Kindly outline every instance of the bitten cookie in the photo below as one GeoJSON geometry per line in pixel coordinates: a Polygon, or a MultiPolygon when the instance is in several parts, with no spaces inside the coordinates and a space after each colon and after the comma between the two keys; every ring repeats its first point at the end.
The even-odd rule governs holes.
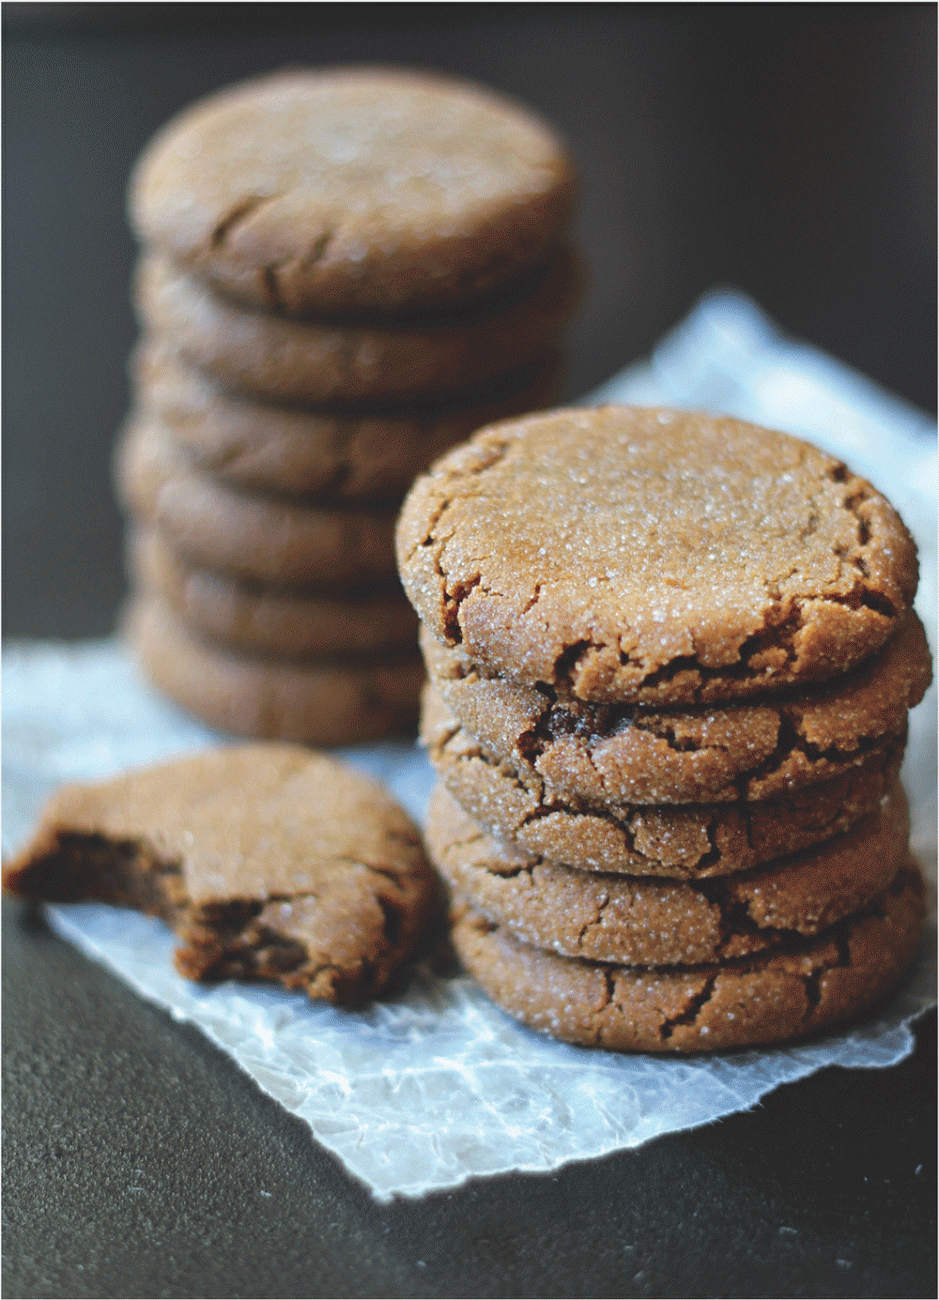
{"type": "Polygon", "coordinates": [[[204,641],[185,628],[163,601],[138,599],[128,612],[124,628],[139,659],[154,684],[181,707],[223,731],[244,736],[328,746],[352,744],[413,730],[424,669],[415,653],[291,661],[244,655],[204,641]]]}
{"type": "Polygon", "coordinates": [[[303,587],[394,578],[395,574],[393,539],[395,512],[389,509],[337,508],[244,492],[192,469],[181,450],[152,428],[130,430],[118,447],[115,468],[118,491],[125,507],[143,523],[154,524],[176,550],[203,567],[255,583],[289,587],[303,587]]]}
{"type": "Polygon", "coordinates": [[[476,737],[491,759],[506,761],[526,777],[541,776],[557,795],[594,805],[731,802],[771,798],[835,776],[860,763],[886,736],[904,729],[908,710],[920,702],[932,676],[931,656],[921,622],[911,610],[885,647],[852,671],[826,682],[787,690],[753,703],[662,709],[639,706],[589,705],[576,701],[559,701],[551,690],[520,686],[489,676],[422,631],[421,644],[430,678],[459,722],[476,737]]]}
{"type": "Polygon", "coordinates": [[[452,940],[465,966],[497,1005],[533,1028],[574,1043],[608,1049],[671,1052],[724,1049],[780,1042],[803,1037],[851,1018],[873,1006],[900,982],[919,952],[925,913],[923,880],[916,868],[902,867],[890,888],[859,912],[817,935],[762,954],[717,965],[659,970],[593,962],[557,955],[522,943],[468,907],[456,920],[452,940]]]}
{"type": "Polygon", "coordinates": [[[409,493],[397,530],[399,567],[406,590],[432,635],[516,683],[549,686],[563,696],[599,703],[671,704],[736,699],[759,691],[831,677],[850,669],[886,642],[910,607],[917,583],[916,546],[894,510],[877,491],[838,461],[802,441],[732,419],[653,409],[607,407],[590,410],[563,410],[491,427],[439,460],[409,493]]]}
{"type": "Polygon", "coordinates": [[[338,323],[326,320],[293,320],[249,310],[226,299],[163,258],[146,257],[136,276],[136,305],[143,324],[151,334],[171,341],[180,354],[230,387],[275,402],[304,402],[339,406],[381,402],[398,403],[469,391],[508,375],[542,358],[574,311],[580,291],[580,274],[574,254],[564,247],[508,292],[477,307],[428,319],[338,323]]]}
{"type": "Polygon", "coordinates": [[[247,652],[294,658],[381,652],[414,644],[417,626],[413,611],[398,587],[351,589],[340,593],[290,592],[250,585],[187,563],[155,530],[135,530],[129,537],[129,569],[142,593],[162,596],[185,624],[211,640],[247,652]]]}
{"type": "Polygon", "coordinates": [[[385,312],[434,308],[486,294],[539,260],[569,222],[574,186],[570,165],[557,138],[543,122],[517,104],[480,86],[406,69],[354,68],[289,71],[231,87],[194,105],[167,124],[142,154],[130,188],[130,215],[140,240],[158,247],[255,307],[286,312],[385,312]]]}
{"type": "Polygon", "coordinates": [[[189,454],[195,468],[250,490],[297,495],[327,495],[336,501],[390,501],[402,498],[416,476],[439,455],[491,421],[548,407],[558,399],[561,364],[556,353],[491,391],[469,394],[461,405],[432,403],[401,410],[390,409],[340,413],[261,403],[228,390],[172,353],[152,343],[139,349],[134,362],[138,407],[133,422],[142,427],[162,425],[189,454]]]}
{"type": "Polygon", "coordinates": [[[421,735],[431,760],[451,794],[472,817],[494,835],[523,851],[583,870],[694,879],[740,871],[821,842],[847,829],[860,817],[876,808],[898,773],[906,741],[906,728],[888,737],[856,767],[839,776],[769,800],[703,805],[620,805],[596,808],[558,796],[539,776],[527,780],[507,763],[490,761],[475,738],[449,714],[435,690],[429,685],[422,696],[421,735]]]}
{"type": "Polygon", "coordinates": [[[505,926],[518,940],[568,956],[653,967],[721,962],[773,948],[800,935],[813,935],[865,906],[890,885],[907,855],[909,820],[905,797],[896,783],[880,808],[855,824],[848,832],[819,846],[759,868],[693,884],[578,871],[508,849],[481,830],[439,783],[430,800],[425,841],[432,860],[455,893],[494,923],[505,926]]]}
{"type": "Polygon", "coordinates": [[[92,785],[67,785],[50,801],[33,842],[4,871],[4,888],[18,896],[51,901],[97,900],[130,906],[166,919],[180,939],[175,961],[182,974],[194,979],[263,978],[306,991],[311,997],[346,1002],[369,998],[381,988],[433,920],[436,890],[415,825],[378,782],[320,755],[289,746],[249,745],[210,751],[92,785]]]}

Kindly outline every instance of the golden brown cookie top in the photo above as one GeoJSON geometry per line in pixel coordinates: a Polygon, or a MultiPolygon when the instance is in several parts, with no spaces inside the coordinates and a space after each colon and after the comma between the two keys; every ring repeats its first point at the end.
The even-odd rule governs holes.
{"type": "Polygon", "coordinates": [[[358,1001],[377,992],[434,921],[437,882],[424,856],[417,828],[380,784],[321,755],[294,746],[254,744],[186,756],[93,785],[67,785],[49,802],[33,842],[3,870],[3,887],[22,897],[52,901],[94,900],[132,906],[168,921],[181,941],[175,959],[180,972],[193,979],[267,978],[331,1001],[358,1001]]]}
{"type": "Polygon", "coordinates": [[[346,312],[434,308],[486,294],[536,262],[569,221],[574,183],[565,153],[552,131],[528,110],[480,86],[426,73],[379,67],[351,68],[287,71],[231,87],[188,108],[159,132],[139,161],[130,189],[130,215],[140,238],[199,268],[199,272],[250,304],[296,313],[312,310],[346,312]]]}
{"type": "MultiPolygon", "coordinates": [[[[244,744],[179,758],[95,784],[66,785],[48,804],[36,841],[62,833],[141,841],[161,860],[179,864],[187,900],[193,904],[315,895],[336,888],[347,874],[351,879],[363,867],[380,879],[424,881],[428,874],[417,827],[379,782],[322,755],[291,744],[244,744]]],[[[16,891],[16,882],[7,876],[5,883],[16,891]]]]}
{"type": "Polygon", "coordinates": [[[800,440],[734,419],[668,410],[612,406],[558,411],[492,426],[438,461],[413,487],[398,523],[398,563],[407,593],[432,634],[487,668],[526,685],[548,684],[563,695],[596,702],[669,703],[737,698],[788,684],[831,677],[859,662],[887,640],[912,602],[917,582],[916,547],[895,511],[875,489],[834,458],[800,440]]]}

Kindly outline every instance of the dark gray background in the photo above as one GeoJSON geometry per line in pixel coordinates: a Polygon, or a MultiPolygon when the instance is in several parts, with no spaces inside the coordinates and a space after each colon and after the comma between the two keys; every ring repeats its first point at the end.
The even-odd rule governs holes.
{"type": "MultiPolygon", "coordinates": [[[[932,5],[158,5],[4,4],[4,635],[81,637],[110,631],[121,598],[120,523],[107,481],[110,450],[128,400],[124,365],[135,331],[127,291],[134,250],[122,217],[128,167],[153,130],[182,104],[230,80],[287,64],[382,61],[452,70],[511,92],[541,111],[568,137],[584,183],[579,233],[592,284],[571,337],[573,397],[641,355],[715,283],[749,291],[785,328],[827,349],[912,401],[934,412],[936,355],[935,88],[936,12],[932,5]]],[[[773,1094],[757,1111],[550,1177],[504,1177],[387,1210],[377,1207],[306,1134],[193,1031],[179,1027],[54,938],[36,916],[4,905],[6,1296],[915,1296],[935,1294],[935,1027],[928,1021],[914,1059],[886,1072],[832,1070],[773,1094]]]]}

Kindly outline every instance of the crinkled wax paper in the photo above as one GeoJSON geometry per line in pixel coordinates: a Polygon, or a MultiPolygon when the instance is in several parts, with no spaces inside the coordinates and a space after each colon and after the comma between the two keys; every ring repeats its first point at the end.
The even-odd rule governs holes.
{"type": "MultiPolygon", "coordinates": [[[[193,1021],[270,1094],[309,1125],[314,1136],[381,1200],[457,1186],[474,1175],[551,1170],[571,1160],[600,1156],[752,1106],[771,1089],[831,1064],[865,1067],[893,1065],[912,1050],[911,1020],[933,1002],[934,958],[924,958],[912,983],[877,1018],[844,1034],[793,1047],[676,1060],[577,1049],[528,1031],[500,1012],[465,978],[442,980],[421,969],[404,994],[360,1012],[340,1011],[275,987],[231,983],[206,988],[182,980],[172,966],[173,937],[159,922],[118,909],[77,904],[48,909],[54,927],[179,1019],[193,1021]]],[[[815,351],[783,341],[752,304],[736,295],[711,295],[657,350],[650,362],[630,368],[592,397],[725,411],[811,438],[842,455],[892,497],[916,534],[923,559],[920,608],[931,637],[935,624],[935,431],[926,419],[815,351]]],[[[13,645],[4,656],[4,840],[8,850],[24,841],[47,794],[66,780],[91,779],[225,741],[161,701],[140,679],[116,641],[94,643],[13,645]]],[[[932,694],[914,713],[904,776],[912,803],[914,849],[934,878],[936,762],[935,702],[932,694]]],[[[424,754],[409,744],[381,744],[344,751],[348,760],[384,779],[420,821],[433,779],[424,754]]]]}

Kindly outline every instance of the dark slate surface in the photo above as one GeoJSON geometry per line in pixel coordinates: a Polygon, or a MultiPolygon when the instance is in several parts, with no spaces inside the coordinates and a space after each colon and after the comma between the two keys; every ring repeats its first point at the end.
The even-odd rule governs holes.
{"type": "MultiPolygon", "coordinates": [[[[172,111],[221,83],[292,62],[383,61],[453,70],[510,91],[542,111],[569,136],[584,180],[580,233],[593,281],[572,340],[572,396],[645,352],[715,282],[746,289],[785,327],[836,354],[916,403],[935,411],[935,9],[930,5],[167,5],[5,4],[4,634],[77,637],[109,631],[121,596],[120,525],[107,482],[108,457],[127,399],[124,362],[135,332],[126,291],[134,251],[121,214],[125,175],[140,146],[172,111]]],[[[934,1296],[935,1017],[926,1019],[915,1058],[889,1071],[828,1071],[774,1093],[755,1111],[548,1177],[501,1177],[417,1202],[379,1207],[288,1117],[193,1029],[177,1025],[49,933],[39,917],[4,903],[5,1296],[934,1296]]]]}

